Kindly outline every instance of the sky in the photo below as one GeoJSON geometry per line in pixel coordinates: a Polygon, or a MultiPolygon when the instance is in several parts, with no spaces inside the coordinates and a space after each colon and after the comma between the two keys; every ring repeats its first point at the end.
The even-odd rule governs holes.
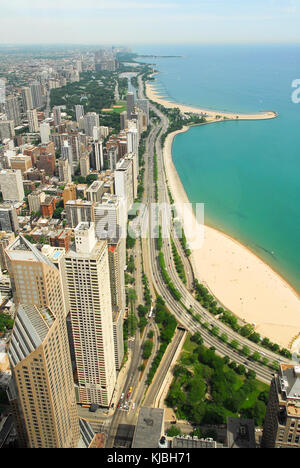
{"type": "Polygon", "coordinates": [[[245,43],[300,42],[300,0],[131,0],[0,0],[0,44],[54,44],[58,43],[77,44],[112,44],[117,45],[187,43],[245,43]]]}

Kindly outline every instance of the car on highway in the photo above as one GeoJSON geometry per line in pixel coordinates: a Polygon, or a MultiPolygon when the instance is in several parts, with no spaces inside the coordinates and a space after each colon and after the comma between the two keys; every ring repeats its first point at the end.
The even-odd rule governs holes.
{"type": "Polygon", "coordinates": [[[121,401],[124,397],[124,393],[122,393],[121,396],[121,401]]]}
{"type": "Polygon", "coordinates": [[[119,400],[117,407],[117,409],[119,409],[121,404],[121,402],[119,400]]]}

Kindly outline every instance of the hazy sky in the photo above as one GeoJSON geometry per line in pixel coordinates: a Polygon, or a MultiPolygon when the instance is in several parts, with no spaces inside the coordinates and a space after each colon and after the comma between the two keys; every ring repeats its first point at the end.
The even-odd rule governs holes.
{"type": "Polygon", "coordinates": [[[0,0],[0,43],[47,43],[118,44],[169,43],[230,42],[300,42],[300,0],[142,0],[130,1],[124,0],[0,0]]]}

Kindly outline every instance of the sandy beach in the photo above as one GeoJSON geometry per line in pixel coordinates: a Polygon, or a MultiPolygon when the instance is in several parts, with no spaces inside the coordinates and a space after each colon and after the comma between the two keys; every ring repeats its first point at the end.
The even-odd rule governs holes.
{"type": "MultiPolygon", "coordinates": [[[[195,275],[199,281],[207,286],[211,292],[225,307],[247,323],[255,324],[255,330],[263,336],[268,337],[271,341],[294,351],[299,348],[299,340],[295,340],[300,334],[300,297],[289,284],[270,267],[251,251],[241,244],[227,235],[208,226],[204,226],[204,241],[202,247],[192,251],[191,259],[195,275]]],[[[185,127],[180,131],[174,132],[166,138],[164,149],[164,162],[168,184],[175,202],[180,204],[189,202],[188,198],[172,160],[172,143],[176,134],[187,131],[189,127],[185,127]]]]}
{"type": "Polygon", "coordinates": [[[250,114],[235,113],[231,113],[220,111],[214,111],[201,108],[184,105],[170,102],[166,100],[161,96],[157,93],[153,85],[148,82],[146,85],[146,92],[148,99],[156,102],[168,108],[178,108],[184,113],[189,113],[206,114],[206,120],[209,121],[222,120],[226,119],[235,120],[237,119],[242,120],[262,120],[275,118],[277,117],[277,113],[273,111],[262,111],[258,113],[250,114]]]}

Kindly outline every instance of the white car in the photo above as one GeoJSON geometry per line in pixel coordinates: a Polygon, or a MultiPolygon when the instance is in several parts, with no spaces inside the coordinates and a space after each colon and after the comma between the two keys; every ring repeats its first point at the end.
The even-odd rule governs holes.
{"type": "Polygon", "coordinates": [[[133,403],[132,405],[132,409],[133,411],[135,407],[135,403],[133,403]]]}

